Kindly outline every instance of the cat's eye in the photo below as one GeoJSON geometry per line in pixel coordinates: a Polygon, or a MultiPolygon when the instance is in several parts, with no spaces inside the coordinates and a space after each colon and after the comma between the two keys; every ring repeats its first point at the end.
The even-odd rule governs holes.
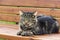
{"type": "Polygon", "coordinates": [[[31,16],[34,18],[36,16],[31,16]]]}

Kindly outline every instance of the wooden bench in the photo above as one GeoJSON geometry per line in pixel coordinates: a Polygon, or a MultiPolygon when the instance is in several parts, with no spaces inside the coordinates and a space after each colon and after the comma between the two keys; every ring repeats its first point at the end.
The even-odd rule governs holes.
{"type": "MultiPolygon", "coordinates": [[[[59,10],[60,6],[60,0],[30,0],[32,1],[28,0],[0,0],[0,20],[2,20],[12,22],[19,22],[19,17],[20,19],[19,14],[19,12],[20,10],[33,12],[33,11],[37,11],[39,16],[40,13],[41,14],[50,15],[54,16],[58,21],[60,25],[60,8],[59,10]]],[[[51,40],[49,39],[56,40],[60,40],[59,36],[60,38],[60,34],[48,34],[50,35],[46,34],[48,35],[43,35],[37,36],[27,37],[17,36],[16,33],[17,33],[19,29],[18,25],[15,24],[15,25],[10,24],[12,25],[8,24],[10,25],[6,24],[0,24],[0,38],[5,38],[7,40],[49,40],[47,39],[51,40]]]]}
{"type": "Polygon", "coordinates": [[[0,38],[4,38],[6,40],[60,40],[60,33],[58,34],[49,34],[41,35],[29,36],[17,36],[16,33],[18,32],[18,28],[20,28],[16,25],[5,25],[7,24],[4,25],[0,24],[0,38]]]}

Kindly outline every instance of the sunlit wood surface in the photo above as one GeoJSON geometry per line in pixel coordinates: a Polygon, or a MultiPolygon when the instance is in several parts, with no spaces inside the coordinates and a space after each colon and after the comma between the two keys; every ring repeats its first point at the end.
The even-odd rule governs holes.
{"type": "Polygon", "coordinates": [[[0,24],[0,38],[4,38],[8,40],[60,40],[60,34],[59,33],[57,34],[49,34],[41,35],[29,36],[17,36],[16,34],[18,31],[18,26],[16,25],[12,25],[0,24]]]}
{"type": "Polygon", "coordinates": [[[0,0],[0,5],[5,5],[18,6],[30,6],[43,7],[55,7],[60,8],[60,0],[30,0],[32,1],[28,0],[0,0]]]}

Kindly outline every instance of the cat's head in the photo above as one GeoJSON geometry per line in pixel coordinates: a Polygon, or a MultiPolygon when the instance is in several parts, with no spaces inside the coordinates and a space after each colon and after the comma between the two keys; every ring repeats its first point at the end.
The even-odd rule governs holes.
{"type": "Polygon", "coordinates": [[[34,25],[36,22],[36,18],[37,12],[27,12],[19,11],[20,15],[20,19],[22,22],[26,27],[30,27],[34,26],[34,25]]]}

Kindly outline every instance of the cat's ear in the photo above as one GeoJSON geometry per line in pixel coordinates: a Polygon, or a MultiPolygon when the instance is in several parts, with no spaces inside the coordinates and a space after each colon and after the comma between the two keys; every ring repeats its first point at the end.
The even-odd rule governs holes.
{"type": "Polygon", "coordinates": [[[19,11],[19,15],[22,15],[23,13],[23,11],[19,11]]]}
{"type": "Polygon", "coordinates": [[[37,15],[37,11],[33,13],[35,14],[33,15],[37,15]]]}

